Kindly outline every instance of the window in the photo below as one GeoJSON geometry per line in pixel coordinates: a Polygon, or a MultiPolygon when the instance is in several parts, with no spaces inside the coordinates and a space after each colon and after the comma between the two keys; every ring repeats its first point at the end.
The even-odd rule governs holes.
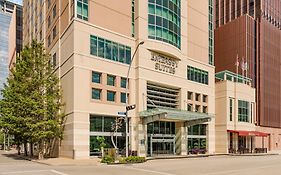
{"type": "Polygon", "coordinates": [[[196,136],[194,135],[206,136],[206,131],[207,125],[205,124],[200,124],[196,125],[190,126],[188,128],[188,135],[191,136],[191,135],[196,136]]]}
{"type": "MultiPolygon", "coordinates": [[[[90,118],[90,132],[112,132],[112,126],[115,122],[117,118],[115,117],[95,116],[91,115],[90,118]]],[[[117,131],[120,132],[125,132],[125,126],[124,119],[121,124],[121,128],[117,131]]]]}
{"type": "Polygon", "coordinates": [[[193,104],[188,104],[187,110],[189,111],[193,111],[193,104]]]}
{"type": "Polygon", "coordinates": [[[208,113],[207,108],[207,106],[203,106],[203,113],[208,113]]]}
{"type": "Polygon", "coordinates": [[[57,34],[56,27],[57,26],[54,26],[53,31],[53,39],[55,39],[57,34]]]}
{"type": "Polygon", "coordinates": [[[121,103],[126,103],[126,93],[121,93],[121,103]]]}
{"type": "Polygon", "coordinates": [[[197,82],[199,83],[208,85],[208,72],[191,66],[188,66],[187,69],[187,79],[192,81],[197,82]]]}
{"type": "Polygon", "coordinates": [[[233,100],[231,97],[229,100],[229,118],[231,122],[233,119],[233,100]]]}
{"type": "Polygon", "coordinates": [[[188,100],[193,100],[193,92],[188,92],[188,100]]]}
{"type": "Polygon", "coordinates": [[[57,17],[56,16],[56,4],[53,8],[52,12],[53,14],[53,18],[57,17]]]}
{"type": "Polygon", "coordinates": [[[118,62],[124,63],[126,64],[130,64],[131,60],[131,48],[127,46],[121,44],[105,39],[95,36],[91,35],[90,38],[90,54],[96,56],[118,62]]]}
{"type": "Polygon", "coordinates": [[[175,122],[156,121],[154,122],[148,123],[147,126],[147,133],[150,134],[175,134],[175,122]]]}
{"type": "Polygon", "coordinates": [[[95,83],[101,83],[101,75],[103,74],[96,72],[92,72],[92,82],[95,83]]]}
{"type": "Polygon", "coordinates": [[[116,77],[112,75],[107,75],[107,85],[111,86],[115,86],[115,83],[116,77]]]}
{"type": "Polygon", "coordinates": [[[214,65],[214,32],[213,27],[214,29],[213,24],[213,0],[209,0],[209,14],[208,18],[209,22],[208,24],[209,26],[209,63],[210,65],[214,65]]]}
{"type": "Polygon", "coordinates": [[[43,21],[43,19],[42,12],[40,12],[39,19],[41,25],[43,21]]]}
{"type": "Polygon", "coordinates": [[[249,122],[249,112],[250,114],[249,107],[249,102],[240,100],[238,100],[238,121],[241,122],[249,122]]]}
{"type": "Polygon", "coordinates": [[[47,0],[47,2],[48,8],[49,8],[51,4],[51,0],[47,0]]]}
{"type": "Polygon", "coordinates": [[[195,108],[195,112],[201,112],[200,107],[200,105],[196,105],[195,108]]]}
{"type": "Polygon", "coordinates": [[[53,68],[54,67],[55,67],[57,63],[56,53],[54,53],[52,57],[53,68]]]}
{"type": "Polygon", "coordinates": [[[101,91],[102,90],[93,88],[92,91],[92,99],[99,100],[101,99],[101,91]]]}
{"type": "Polygon", "coordinates": [[[77,0],[77,17],[84,20],[88,21],[88,0],[77,0]]]}
{"type": "Polygon", "coordinates": [[[50,27],[51,23],[51,19],[49,15],[48,20],[48,27],[50,27]]]}
{"type": "Polygon", "coordinates": [[[203,102],[206,103],[207,103],[207,100],[208,96],[207,95],[203,95],[203,102]]]}
{"type": "Polygon", "coordinates": [[[207,149],[207,125],[203,124],[200,124],[198,125],[189,126],[188,129],[188,147],[188,151],[189,153],[193,153],[193,149],[207,149]]]}
{"type": "Polygon", "coordinates": [[[195,100],[198,101],[202,101],[200,99],[201,95],[197,93],[196,94],[195,98],[196,96],[195,100]]]}
{"type": "Polygon", "coordinates": [[[115,101],[116,92],[111,91],[107,91],[107,101],[115,102],[113,101],[115,101]]]}
{"type": "Polygon", "coordinates": [[[154,39],[162,41],[173,45],[179,48],[180,50],[181,46],[181,1],[179,0],[157,0],[155,1],[149,1],[148,6],[148,36],[150,39],[154,39]]]}
{"type": "Polygon", "coordinates": [[[135,21],[134,23],[135,19],[134,21],[135,15],[135,8],[134,10],[135,6],[135,0],[132,0],[132,37],[134,37],[135,31],[135,21]]]}
{"type": "Polygon", "coordinates": [[[121,78],[121,86],[122,88],[126,88],[126,78],[121,78]]]}
{"type": "Polygon", "coordinates": [[[48,39],[48,46],[52,45],[51,44],[51,36],[49,34],[48,39]]]}

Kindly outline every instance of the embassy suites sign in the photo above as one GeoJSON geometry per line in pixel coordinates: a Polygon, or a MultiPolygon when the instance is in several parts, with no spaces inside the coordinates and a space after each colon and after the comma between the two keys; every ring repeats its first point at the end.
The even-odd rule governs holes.
{"type": "Polygon", "coordinates": [[[177,67],[178,69],[178,61],[174,59],[167,57],[166,56],[155,53],[153,53],[152,52],[151,57],[152,55],[151,60],[155,62],[155,70],[161,71],[162,72],[166,72],[171,74],[175,74],[176,70],[177,67]]]}

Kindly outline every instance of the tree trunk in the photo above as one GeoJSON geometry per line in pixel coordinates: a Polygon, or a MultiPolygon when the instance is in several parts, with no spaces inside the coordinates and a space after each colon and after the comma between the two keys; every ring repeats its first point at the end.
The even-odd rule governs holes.
{"type": "Polygon", "coordinates": [[[33,157],[34,155],[34,153],[33,149],[34,147],[33,143],[30,143],[30,157],[33,157]]]}
{"type": "Polygon", "coordinates": [[[24,152],[25,156],[28,156],[28,153],[27,150],[28,152],[27,147],[27,143],[25,141],[24,146],[24,152]]]}
{"type": "Polygon", "coordinates": [[[17,144],[17,147],[18,155],[20,155],[20,144],[17,144]]]}

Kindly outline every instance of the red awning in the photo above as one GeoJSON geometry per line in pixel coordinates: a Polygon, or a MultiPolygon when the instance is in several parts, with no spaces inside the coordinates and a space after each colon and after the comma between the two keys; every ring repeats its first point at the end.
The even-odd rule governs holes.
{"type": "Polygon", "coordinates": [[[235,130],[227,130],[227,132],[238,133],[240,137],[241,136],[253,136],[262,137],[266,137],[270,134],[256,131],[249,131],[235,130]]]}

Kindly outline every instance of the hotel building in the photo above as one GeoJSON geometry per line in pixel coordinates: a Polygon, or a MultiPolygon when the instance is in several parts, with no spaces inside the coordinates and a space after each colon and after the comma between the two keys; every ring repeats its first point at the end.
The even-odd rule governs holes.
{"type": "MultiPolygon", "coordinates": [[[[252,80],[251,86],[256,89],[256,101],[255,99],[256,116],[253,122],[256,126],[256,131],[267,133],[270,135],[264,139],[257,138],[256,146],[260,147],[264,146],[270,150],[281,149],[281,95],[281,82],[281,45],[281,0],[216,0],[215,5],[215,59],[216,73],[227,70],[241,75],[252,80]],[[239,62],[239,67],[237,70],[237,62],[239,62]],[[245,68],[242,71],[241,67],[245,68]]],[[[250,124],[250,121],[244,121],[245,124],[250,124]]],[[[254,102],[249,99],[251,103],[254,102]]]]}
{"type": "Polygon", "coordinates": [[[128,112],[129,120],[129,149],[141,156],[184,155],[189,153],[206,152],[211,154],[215,152],[215,72],[213,50],[213,2],[206,0],[197,1],[191,0],[79,0],[23,0],[24,10],[24,44],[30,43],[33,38],[43,42],[57,71],[63,91],[63,100],[66,104],[65,111],[67,118],[65,125],[64,137],[59,150],[59,155],[76,159],[85,159],[92,155],[99,154],[99,136],[104,136],[107,147],[112,147],[114,142],[122,153],[125,147],[125,127],[122,116],[118,116],[118,112],[125,112],[126,94],[126,78],[129,65],[132,64],[128,84],[128,101],[130,105],[136,104],[136,108],[128,112]],[[118,120],[123,124],[115,133],[112,126],[118,120]],[[142,40],[145,43],[136,48],[142,40]],[[132,56],[137,48],[133,61],[132,56]]]}

